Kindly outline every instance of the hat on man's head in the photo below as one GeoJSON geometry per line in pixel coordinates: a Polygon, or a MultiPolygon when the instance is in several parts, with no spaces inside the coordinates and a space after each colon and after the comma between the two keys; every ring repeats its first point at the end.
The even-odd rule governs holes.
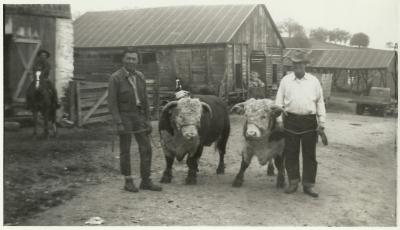
{"type": "Polygon", "coordinates": [[[40,49],[37,54],[37,56],[39,56],[43,53],[45,53],[48,59],[50,57],[50,53],[46,50],[44,49],[40,49]]]}
{"type": "Polygon", "coordinates": [[[293,62],[300,63],[298,62],[306,63],[310,63],[310,61],[308,55],[310,53],[305,50],[300,50],[300,49],[298,50],[294,50],[294,51],[289,58],[293,62]]]}

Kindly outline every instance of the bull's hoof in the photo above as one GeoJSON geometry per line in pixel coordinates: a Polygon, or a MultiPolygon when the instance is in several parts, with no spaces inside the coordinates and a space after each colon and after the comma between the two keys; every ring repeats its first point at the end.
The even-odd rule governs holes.
{"type": "Polygon", "coordinates": [[[216,171],[217,174],[224,174],[225,172],[225,166],[221,165],[223,166],[219,166],[216,171]]]}
{"type": "Polygon", "coordinates": [[[243,179],[240,179],[236,178],[232,184],[232,187],[236,187],[237,188],[241,187],[243,183],[243,179]]]}
{"type": "Polygon", "coordinates": [[[171,183],[172,179],[172,177],[164,176],[163,176],[160,181],[160,183],[171,183]]]}
{"type": "Polygon", "coordinates": [[[171,183],[172,179],[172,174],[164,172],[162,178],[160,179],[160,183],[171,183]]]}
{"type": "Polygon", "coordinates": [[[187,177],[185,181],[185,184],[188,185],[196,185],[197,184],[197,180],[196,177],[187,177]]]}

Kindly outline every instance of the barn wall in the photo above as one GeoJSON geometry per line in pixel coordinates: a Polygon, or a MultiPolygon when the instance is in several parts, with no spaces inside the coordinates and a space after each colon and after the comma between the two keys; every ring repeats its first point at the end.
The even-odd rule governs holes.
{"type": "MultiPolygon", "coordinates": [[[[52,67],[49,77],[51,81],[55,81],[55,73],[54,69],[55,63],[55,41],[56,19],[51,17],[44,17],[27,15],[5,14],[5,20],[12,29],[7,32],[11,32],[14,37],[25,37],[37,39],[42,41],[41,47],[49,51],[51,54],[49,61],[52,67]]],[[[9,58],[10,68],[9,83],[10,91],[15,92],[19,81],[24,71],[23,65],[18,54],[17,48],[15,43],[11,42],[9,58]]],[[[31,56],[34,49],[32,45],[18,44],[27,60],[31,56]]],[[[24,97],[27,88],[30,81],[27,81],[21,92],[21,97],[24,97]]]]}
{"type": "MultiPolygon", "coordinates": [[[[146,78],[152,78],[159,77],[161,90],[171,91],[175,89],[175,79],[179,78],[186,88],[195,92],[203,87],[210,87],[214,90],[218,91],[219,85],[223,78],[224,72],[225,59],[224,54],[225,50],[223,46],[193,46],[189,47],[169,47],[147,48],[138,48],[139,53],[148,52],[152,52],[156,54],[156,70],[154,66],[139,65],[138,69],[145,73],[146,78]]],[[[121,67],[121,58],[122,48],[108,48],[82,49],[76,48],[74,52],[75,64],[74,73],[75,77],[81,77],[95,79],[102,81],[107,80],[109,75],[121,67]]]]}
{"type": "Polygon", "coordinates": [[[272,85],[272,65],[277,63],[277,72],[278,82],[282,78],[283,72],[283,46],[278,38],[278,36],[273,27],[273,23],[270,19],[263,7],[259,6],[255,8],[255,9],[248,18],[243,24],[233,38],[232,42],[236,44],[248,44],[247,53],[250,56],[252,51],[263,51],[266,56],[266,79],[267,85],[272,85]]]}
{"type": "Polygon", "coordinates": [[[61,99],[65,94],[65,90],[68,86],[68,82],[73,78],[73,68],[74,70],[73,61],[73,28],[71,19],[56,19],[56,38],[55,59],[56,57],[55,64],[55,86],[61,99]]]}

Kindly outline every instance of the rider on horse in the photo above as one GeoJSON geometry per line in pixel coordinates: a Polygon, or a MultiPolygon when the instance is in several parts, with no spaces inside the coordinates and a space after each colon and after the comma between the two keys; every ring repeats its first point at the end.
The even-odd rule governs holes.
{"type": "MultiPolygon", "coordinates": [[[[57,109],[61,107],[60,106],[58,102],[58,98],[56,89],[53,84],[50,80],[49,78],[49,74],[51,69],[51,65],[48,61],[49,56],[50,58],[50,53],[46,50],[42,49],[38,52],[37,56],[38,58],[35,63],[33,67],[33,72],[34,76],[38,77],[38,79],[34,78],[36,79],[31,83],[30,88],[31,88],[35,87],[36,81],[40,81],[42,85],[43,83],[44,88],[48,90],[51,96],[51,100],[53,104],[57,109]],[[37,74],[40,76],[36,76],[37,74]]],[[[28,103],[28,107],[29,105],[31,103],[28,103]]]]}

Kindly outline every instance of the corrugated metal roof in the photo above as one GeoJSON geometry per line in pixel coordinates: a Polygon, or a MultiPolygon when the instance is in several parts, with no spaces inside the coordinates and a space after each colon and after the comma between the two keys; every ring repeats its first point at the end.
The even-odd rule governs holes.
{"type": "Polygon", "coordinates": [[[110,47],[133,46],[172,45],[223,43],[229,42],[229,40],[248,16],[257,5],[225,5],[203,6],[181,6],[137,9],[117,11],[89,12],[78,18],[74,23],[74,31],[75,47],[110,47]]]}
{"type": "MultiPolygon", "coordinates": [[[[352,69],[378,69],[385,68],[389,67],[391,61],[393,60],[395,53],[394,51],[381,50],[375,49],[346,49],[344,50],[312,50],[309,56],[310,60],[310,64],[308,66],[312,67],[321,68],[329,68],[352,69]]],[[[286,58],[290,56],[295,49],[288,49],[284,55],[286,58]]]]}

